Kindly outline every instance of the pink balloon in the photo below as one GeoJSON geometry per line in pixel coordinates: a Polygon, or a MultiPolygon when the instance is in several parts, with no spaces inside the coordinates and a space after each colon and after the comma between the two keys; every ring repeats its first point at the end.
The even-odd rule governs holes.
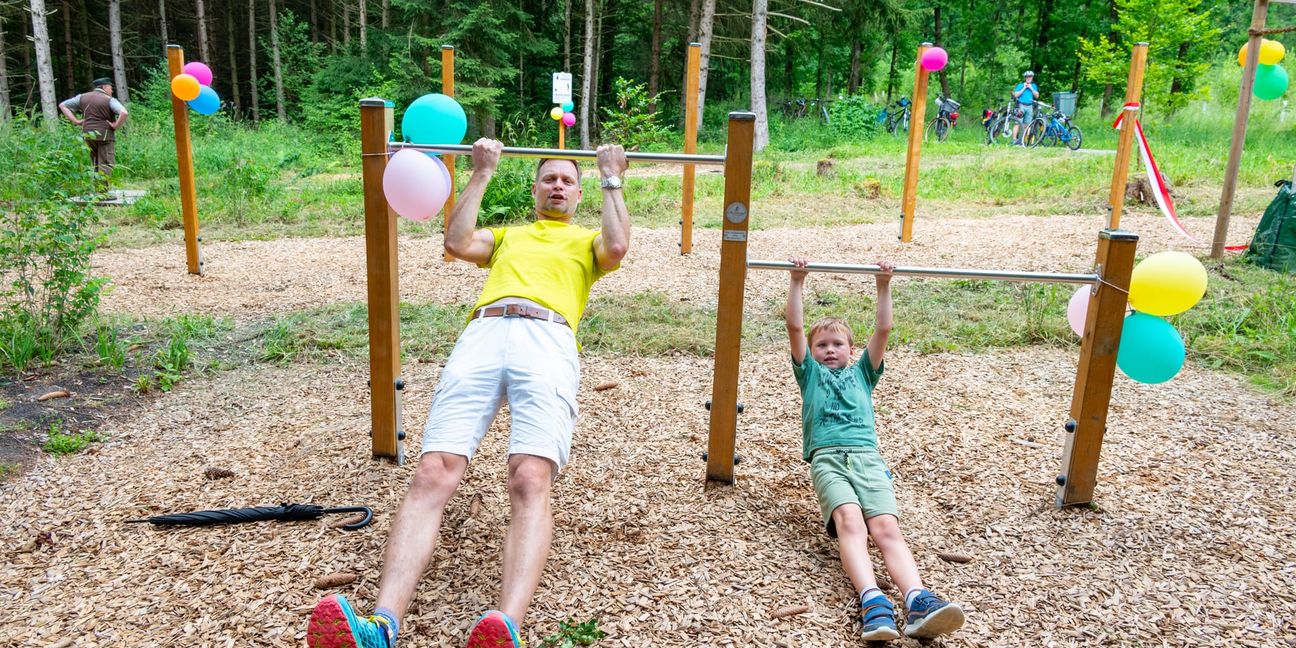
{"type": "Polygon", "coordinates": [[[200,85],[211,86],[213,79],[213,75],[211,70],[205,63],[194,61],[184,65],[183,69],[183,73],[188,74],[196,78],[200,85]]]}
{"type": "Polygon", "coordinates": [[[383,177],[383,190],[389,205],[397,214],[417,222],[429,221],[442,208],[449,195],[448,175],[434,159],[417,151],[406,149],[398,152],[388,161],[383,177]]]}
{"type": "Polygon", "coordinates": [[[1085,285],[1078,288],[1069,301],[1067,311],[1067,315],[1068,321],[1073,331],[1079,336],[1083,337],[1085,327],[1087,312],[1091,294],[1091,286],[1085,285]]]}
{"type": "Polygon", "coordinates": [[[440,157],[433,157],[431,158],[438,168],[442,176],[448,199],[449,193],[453,185],[448,168],[447,167],[440,157]]]}
{"type": "Polygon", "coordinates": [[[948,54],[943,48],[937,47],[926,49],[922,55],[920,62],[923,68],[928,71],[938,71],[944,68],[948,61],[948,54]]]}
{"type": "Polygon", "coordinates": [[[567,126],[572,126],[576,123],[576,118],[574,114],[570,112],[565,112],[562,117],[562,123],[567,126]]]}

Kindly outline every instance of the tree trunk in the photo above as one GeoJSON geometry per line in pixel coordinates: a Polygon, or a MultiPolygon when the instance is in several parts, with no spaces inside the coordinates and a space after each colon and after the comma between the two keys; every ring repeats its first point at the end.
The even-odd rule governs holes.
{"type": "Polygon", "coordinates": [[[282,69],[279,45],[279,37],[277,31],[277,10],[275,0],[269,0],[268,7],[270,22],[272,60],[278,117],[280,121],[287,121],[286,109],[282,75],[282,69]]]}
{"type": "Polygon", "coordinates": [[[860,56],[862,45],[858,39],[853,38],[850,62],[850,68],[847,93],[849,95],[854,95],[858,89],[860,80],[860,56]]]}
{"type": "Polygon", "coordinates": [[[384,31],[389,28],[390,20],[390,0],[382,0],[381,27],[384,31]]]}
{"type": "Polygon", "coordinates": [[[121,28],[120,0],[109,0],[109,20],[110,42],[114,83],[114,90],[120,102],[125,103],[129,102],[129,94],[127,82],[121,28]]]}
{"type": "Polygon", "coordinates": [[[654,0],[653,7],[653,21],[651,47],[651,54],[648,87],[649,102],[648,109],[649,113],[655,113],[657,109],[656,99],[659,87],[662,18],[662,0],[654,0]]]}
{"type": "Polygon", "coordinates": [[[210,62],[209,45],[204,0],[196,0],[196,16],[200,55],[203,62],[210,62]]]}
{"type": "Polygon", "coordinates": [[[887,105],[891,104],[894,91],[895,79],[895,72],[897,60],[899,44],[897,36],[893,36],[892,47],[892,51],[887,78],[887,105]]]}
{"type": "MultiPolygon", "coordinates": [[[[699,19],[699,0],[690,0],[690,6],[686,30],[687,34],[682,52],[684,62],[688,59],[689,48],[692,43],[697,42],[698,35],[697,31],[699,19]]],[[[682,124],[687,111],[687,98],[684,91],[688,86],[688,68],[687,63],[681,66],[682,72],[681,88],[679,105],[680,123],[682,124]]]]}
{"type": "Polygon", "coordinates": [[[825,58],[825,50],[827,49],[823,32],[817,30],[818,36],[818,46],[815,91],[816,98],[823,98],[824,94],[825,58]]]}
{"type": "Polygon", "coordinates": [[[571,0],[564,0],[564,38],[563,61],[563,71],[570,72],[571,68],[571,61],[570,57],[571,51],[571,0]]]}
{"type": "Polygon", "coordinates": [[[40,99],[42,111],[45,122],[45,127],[52,130],[56,127],[57,114],[54,83],[44,0],[30,0],[30,7],[33,41],[36,57],[40,99]]]}
{"type": "MultiPolygon", "coordinates": [[[[1179,73],[1175,73],[1170,88],[1170,97],[1172,98],[1176,95],[1184,92],[1184,80],[1179,73]]],[[[1176,61],[1182,64],[1189,51],[1190,41],[1185,41],[1178,46],[1176,61]]]]}
{"type": "Polygon", "coordinates": [[[367,52],[367,0],[359,0],[358,5],[359,27],[359,37],[361,52],[367,52]]]}
{"type": "Polygon", "coordinates": [[[327,4],[326,13],[328,17],[329,49],[331,53],[337,53],[337,24],[335,7],[333,0],[326,0],[327,4]]]}
{"type": "Polygon", "coordinates": [[[313,44],[319,42],[319,34],[317,16],[317,0],[310,0],[309,10],[310,22],[310,39],[313,44]]]}
{"type": "Polygon", "coordinates": [[[350,12],[350,4],[345,0],[343,0],[341,8],[343,19],[343,45],[344,49],[349,49],[350,43],[350,33],[351,29],[350,12]]]}
{"type": "Polygon", "coordinates": [[[241,96],[240,92],[236,51],[236,35],[233,8],[233,2],[226,4],[227,49],[229,61],[229,71],[231,79],[232,96],[235,116],[242,108],[241,96]]]}
{"type": "Polygon", "coordinates": [[[701,15],[699,25],[700,58],[697,107],[697,129],[700,134],[702,130],[708,75],[710,67],[709,55],[713,33],[716,0],[702,0],[701,15]]]}
{"type": "MultiPolygon", "coordinates": [[[[64,82],[66,89],[64,96],[70,96],[76,92],[78,88],[74,66],[75,57],[72,45],[72,10],[69,0],[62,0],[63,22],[64,58],[64,82]]],[[[0,57],[4,50],[0,47],[0,57]]]]}
{"type": "MultiPolygon", "coordinates": [[[[90,82],[93,78],[98,76],[99,65],[94,55],[95,48],[83,46],[80,50],[80,60],[82,64],[82,74],[90,78],[81,79],[76,85],[80,88],[80,84],[90,82]]],[[[86,1],[78,2],[80,11],[75,12],[77,16],[77,37],[74,42],[86,44],[91,42],[88,24],[88,12],[86,8],[86,1]]],[[[24,26],[28,23],[24,22],[24,26]]],[[[94,42],[98,42],[97,38],[94,42]]]]}
{"type": "Polygon", "coordinates": [[[751,36],[750,62],[751,66],[750,77],[751,109],[755,114],[754,150],[760,152],[769,144],[769,132],[765,82],[765,50],[768,13],[768,0],[753,0],[752,14],[753,22],[751,36]]]}
{"type": "Polygon", "coordinates": [[[4,36],[4,25],[5,19],[4,10],[0,8],[0,123],[8,120],[11,114],[11,110],[10,91],[8,81],[6,47],[4,36]]]}
{"type": "Polygon", "coordinates": [[[164,47],[169,44],[170,39],[169,38],[168,27],[166,15],[166,0],[158,0],[158,8],[161,40],[164,47]]]}
{"type": "Polygon", "coordinates": [[[581,149],[590,150],[590,97],[594,88],[592,76],[594,61],[594,0],[585,0],[585,17],[582,77],[582,84],[580,104],[581,149]]]}
{"type": "Polygon", "coordinates": [[[606,49],[602,46],[606,32],[604,28],[604,18],[613,12],[612,0],[601,0],[601,6],[597,20],[596,31],[596,48],[597,56],[594,73],[595,83],[601,89],[595,92],[593,98],[592,111],[595,117],[592,136],[601,139],[601,127],[598,115],[602,99],[611,95],[613,86],[613,49],[611,41],[606,49]]]}
{"type": "MultiPolygon", "coordinates": [[[[1108,83],[1104,85],[1100,116],[1105,119],[1111,117],[1113,110],[1111,100],[1114,91],[1114,87],[1112,83],[1108,83]]],[[[1116,0],[1110,0],[1109,7],[1110,30],[1107,35],[1108,42],[1115,46],[1119,38],[1115,28],[1118,18],[1116,0]]]]}
{"type": "MultiPolygon", "coordinates": [[[[941,7],[938,3],[933,9],[934,17],[934,39],[933,44],[938,47],[943,47],[943,42],[941,36],[941,7]]],[[[943,96],[947,97],[951,97],[950,88],[946,72],[948,65],[938,72],[938,76],[943,96]]]]}
{"type": "Polygon", "coordinates": [[[259,121],[260,117],[259,110],[259,95],[257,65],[256,18],[256,13],[255,9],[257,0],[248,0],[248,24],[250,83],[252,121],[259,121]]]}
{"type": "Polygon", "coordinates": [[[1054,0],[1044,0],[1040,6],[1039,21],[1037,37],[1035,47],[1032,53],[1032,69],[1039,73],[1041,68],[1043,49],[1048,40],[1048,33],[1051,27],[1051,18],[1054,6],[1054,0]]]}

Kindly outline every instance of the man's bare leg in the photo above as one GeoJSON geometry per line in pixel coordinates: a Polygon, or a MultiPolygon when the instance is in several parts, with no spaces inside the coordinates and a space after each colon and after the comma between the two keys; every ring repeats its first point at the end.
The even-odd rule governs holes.
{"type": "Polygon", "coordinates": [[[519,454],[510,456],[508,486],[510,499],[511,517],[503,552],[503,571],[500,609],[520,628],[545,566],[551,543],[553,526],[552,520],[551,493],[554,465],[550,460],[532,455],[519,454]]]}

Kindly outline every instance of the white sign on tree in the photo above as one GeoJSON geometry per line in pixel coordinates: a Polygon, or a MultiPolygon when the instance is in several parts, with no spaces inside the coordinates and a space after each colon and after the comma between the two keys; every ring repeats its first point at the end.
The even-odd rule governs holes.
{"type": "Polygon", "coordinates": [[[553,84],[552,101],[556,104],[560,104],[572,101],[572,74],[565,72],[555,72],[553,75],[553,84]]]}

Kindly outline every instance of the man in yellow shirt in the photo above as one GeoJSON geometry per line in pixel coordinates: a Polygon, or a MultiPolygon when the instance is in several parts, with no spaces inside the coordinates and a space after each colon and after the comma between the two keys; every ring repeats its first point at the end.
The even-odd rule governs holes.
{"type": "Polygon", "coordinates": [[[483,291],[440,377],[423,436],[422,453],[415,476],[396,515],[387,543],[374,616],[360,618],[342,596],[332,594],[316,604],[306,634],[310,648],[390,648],[396,645],[397,630],[435,549],[444,508],[462,481],[469,462],[503,401],[509,401],[512,420],[508,457],[511,518],[503,549],[502,590],[498,608],[480,617],[468,638],[468,648],[520,647],[519,630],[544,568],[552,539],[551,485],[559,470],[567,463],[576,419],[579,369],[575,332],[594,282],[618,267],[629,246],[630,222],[622,190],[622,177],[628,165],[622,146],[601,146],[596,153],[603,197],[600,231],[590,230],[570,223],[582,196],[579,165],[565,158],[540,160],[532,190],[536,220],[526,226],[476,229],[482,196],[501,159],[502,143],[482,138],[473,145],[473,174],[455,206],[444,240],[447,253],[491,270],[483,291]]]}

